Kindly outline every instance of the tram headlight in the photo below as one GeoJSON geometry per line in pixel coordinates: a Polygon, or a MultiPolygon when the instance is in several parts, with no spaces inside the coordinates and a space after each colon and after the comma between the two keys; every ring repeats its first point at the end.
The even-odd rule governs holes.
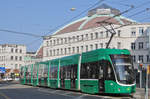
{"type": "Polygon", "coordinates": [[[129,91],[130,89],[128,86],[127,90],[129,91]]]}

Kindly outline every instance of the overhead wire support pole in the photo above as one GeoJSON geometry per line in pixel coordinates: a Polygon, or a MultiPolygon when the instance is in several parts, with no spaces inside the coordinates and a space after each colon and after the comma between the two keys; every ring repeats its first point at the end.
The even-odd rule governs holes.
{"type": "Polygon", "coordinates": [[[108,48],[110,44],[110,42],[111,42],[113,37],[116,33],[116,32],[112,26],[112,24],[110,24],[111,28],[114,32],[111,33],[111,36],[106,46],[106,48],[108,48]]]}
{"type": "MultiPolygon", "coordinates": [[[[111,29],[111,30],[106,28],[103,24],[101,24],[106,30],[107,31],[111,33],[111,36],[106,46],[106,48],[109,48],[110,42],[111,42],[113,37],[116,33],[116,32],[112,26],[112,23],[107,23],[110,25],[111,29]],[[112,29],[113,31],[114,32],[111,31],[112,29]]],[[[99,23],[99,22],[98,21],[98,23],[99,23]]],[[[100,21],[100,23],[101,23],[101,22],[100,21]]]]}

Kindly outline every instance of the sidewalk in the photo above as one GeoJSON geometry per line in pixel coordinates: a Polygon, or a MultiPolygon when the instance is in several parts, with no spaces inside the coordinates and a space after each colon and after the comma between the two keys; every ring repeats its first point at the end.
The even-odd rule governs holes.
{"type": "MultiPolygon", "coordinates": [[[[134,98],[137,99],[145,99],[145,89],[143,88],[136,88],[136,93],[134,94],[134,98]]],[[[148,95],[149,95],[148,99],[150,99],[150,87],[148,90],[148,95]]]]}

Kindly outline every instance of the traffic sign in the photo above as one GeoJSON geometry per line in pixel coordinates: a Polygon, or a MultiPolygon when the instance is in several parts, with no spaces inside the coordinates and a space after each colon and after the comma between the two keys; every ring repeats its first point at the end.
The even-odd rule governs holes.
{"type": "Polygon", "coordinates": [[[5,67],[0,67],[0,73],[5,73],[6,69],[5,71],[5,67]]]}

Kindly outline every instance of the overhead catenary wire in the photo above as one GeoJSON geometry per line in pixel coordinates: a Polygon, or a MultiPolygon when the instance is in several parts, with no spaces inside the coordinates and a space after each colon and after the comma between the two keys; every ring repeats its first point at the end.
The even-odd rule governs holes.
{"type": "MultiPolygon", "coordinates": [[[[118,29],[126,26],[133,25],[135,24],[133,23],[127,23],[129,24],[125,24],[114,28],[114,29],[118,29]]],[[[150,17],[146,17],[148,18],[144,18],[139,21],[141,21],[146,20],[144,19],[150,18],[150,17]]],[[[106,31],[111,31],[113,29],[110,29],[106,31]]]]}
{"type": "Polygon", "coordinates": [[[150,10],[150,8],[146,8],[146,9],[140,11],[126,17],[131,17],[137,15],[138,15],[145,12],[150,10]]]}
{"type": "MultiPolygon", "coordinates": [[[[56,27],[50,31],[51,32],[64,25],[76,18],[84,13],[98,4],[104,1],[105,0],[101,0],[97,2],[93,5],[87,9],[82,12],[78,15],[74,17],[60,25],[56,27]]],[[[129,10],[133,9],[131,10],[136,9],[148,4],[149,2],[150,4],[150,1],[146,2],[145,2],[135,7],[134,8],[132,4],[130,7],[132,8],[130,9],[129,10]]],[[[46,36],[50,33],[48,31],[48,33],[44,36],[46,36]]],[[[124,11],[124,12],[120,14],[123,14],[127,12],[124,11]]],[[[120,16],[118,15],[115,16],[111,18],[113,18],[117,16],[120,16]]],[[[130,12],[128,10],[126,11],[130,12]]],[[[128,6],[129,6],[129,5],[128,4],[128,6]]],[[[109,20],[109,19],[108,18],[108,20],[109,20]]]]}
{"type": "MultiPolygon", "coordinates": [[[[42,39],[43,37],[48,35],[49,33],[54,31],[59,28],[70,22],[76,18],[80,16],[91,9],[92,8],[96,6],[105,0],[99,0],[99,1],[89,7],[77,15],[68,20],[60,25],[59,25],[52,29],[47,33],[43,36],[42,35],[42,39]]],[[[41,39],[37,39],[32,41],[34,44],[35,42],[33,41],[39,40],[41,39]]],[[[30,42],[29,44],[31,44],[30,42]]]]}
{"type": "MultiPolygon", "coordinates": [[[[147,2],[145,2],[135,7],[132,6],[130,6],[131,8],[125,11],[124,11],[120,15],[124,14],[134,9],[136,9],[143,6],[144,4],[147,4],[150,3],[150,1],[147,2]]],[[[70,19],[70,20],[54,28],[55,28],[50,31],[50,32],[55,30],[61,26],[63,26],[65,24],[73,20],[74,18],[77,18],[79,15],[82,15],[82,13],[81,13],[78,15],[70,19]]],[[[140,13],[137,13],[133,15],[134,14],[130,15],[132,17],[132,16],[135,16],[136,14],[140,14],[140,13]]],[[[98,2],[94,4],[94,6],[100,3],[98,2]]],[[[83,13],[84,11],[86,12],[86,10],[89,10],[91,7],[88,8],[88,9],[84,10],[83,13]]],[[[119,16],[119,15],[115,15],[115,16],[113,16],[112,18],[116,17],[116,16],[119,16]]],[[[112,19],[110,18],[106,20],[112,19]]],[[[101,2],[104,1],[102,0],[101,2]]],[[[47,35],[49,32],[46,34],[47,35]]],[[[92,7],[93,7],[93,6],[92,7]]],[[[143,13],[143,12],[142,12],[143,13]]]]}
{"type": "MultiPolygon", "coordinates": [[[[29,35],[28,34],[24,34],[22,35],[27,35],[29,36],[33,35],[31,36],[38,37],[39,38],[40,36],[40,38],[40,40],[42,36],[36,35],[37,36],[31,34],[31,35],[30,34],[29,32],[29,35]]],[[[55,30],[54,28],[52,31],[55,30]]],[[[135,8],[137,8],[136,6],[135,8]]],[[[103,0],[103,1],[104,1],[105,0],[103,0]]],[[[115,17],[115,16],[114,15],[114,17],[115,17]]],[[[76,18],[76,17],[75,16],[75,18],[76,18]]],[[[72,17],[72,19],[73,19],[73,18],[72,17]]],[[[71,20],[71,19],[70,18],[70,20],[71,20]]],[[[67,21],[67,23],[68,23],[68,22],[67,21]]],[[[59,26],[58,25],[58,27],[59,27],[59,26]]],[[[17,31],[17,33],[18,33],[18,32],[17,31]]],[[[20,33],[20,32],[19,31],[19,33],[20,33]]],[[[33,41],[33,43],[34,43],[34,42],[33,41]]],[[[39,40],[39,39],[38,39],[38,40],[39,40]]]]}
{"type": "Polygon", "coordinates": [[[60,25],[56,26],[56,27],[47,33],[46,33],[45,37],[46,36],[50,33],[49,32],[52,32],[61,27],[72,21],[76,18],[80,16],[91,9],[99,4],[105,0],[99,0],[99,1],[89,7],[81,12],[77,15],[68,20],[60,25]]]}
{"type": "Polygon", "coordinates": [[[43,37],[40,35],[33,34],[31,33],[21,32],[10,30],[4,29],[0,29],[1,32],[9,32],[10,33],[23,35],[35,37],[43,37]]]}

